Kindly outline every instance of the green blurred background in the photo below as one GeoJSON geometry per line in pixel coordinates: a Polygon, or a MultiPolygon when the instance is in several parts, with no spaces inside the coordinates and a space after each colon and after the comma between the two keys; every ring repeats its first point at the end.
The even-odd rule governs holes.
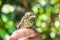
{"type": "Polygon", "coordinates": [[[36,18],[35,19],[36,21],[35,20],[36,24],[37,28],[35,29],[38,30],[40,32],[41,32],[42,35],[41,35],[43,39],[44,40],[60,40],[60,0],[0,0],[0,40],[6,40],[17,28],[16,27],[20,20],[26,11],[27,12],[31,11],[34,12],[36,14],[36,18]]]}

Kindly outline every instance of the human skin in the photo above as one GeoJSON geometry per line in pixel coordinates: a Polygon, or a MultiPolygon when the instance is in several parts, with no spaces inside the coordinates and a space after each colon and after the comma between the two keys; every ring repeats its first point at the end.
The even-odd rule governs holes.
{"type": "Polygon", "coordinates": [[[17,30],[14,32],[13,33],[8,39],[9,40],[42,40],[42,39],[39,33],[38,33],[32,29],[20,29],[18,30],[17,30]]]}

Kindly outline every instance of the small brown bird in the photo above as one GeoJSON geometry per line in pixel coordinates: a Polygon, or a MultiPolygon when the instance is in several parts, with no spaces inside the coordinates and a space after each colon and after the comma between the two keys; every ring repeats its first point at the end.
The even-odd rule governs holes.
{"type": "Polygon", "coordinates": [[[32,28],[31,28],[34,23],[33,20],[35,17],[35,15],[31,12],[29,12],[25,14],[20,22],[17,27],[20,28],[14,32],[13,33],[8,39],[9,40],[42,40],[40,33],[36,30],[32,28]]]}
{"type": "Polygon", "coordinates": [[[22,18],[20,22],[17,26],[18,29],[23,28],[28,28],[32,27],[33,23],[34,25],[34,20],[35,16],[34,13],[30,12],[29,12],[25,13],[25,14],[22,18]]]}

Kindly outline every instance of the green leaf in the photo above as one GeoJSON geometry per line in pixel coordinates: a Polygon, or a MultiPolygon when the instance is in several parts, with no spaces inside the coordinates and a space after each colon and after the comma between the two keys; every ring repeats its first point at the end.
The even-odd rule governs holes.
{"type": "Polygon", "coordinates": [[[39,8],[39,12],[40,14],[44,13],[44,8],[39,8]]]}
{"type": "Polygon", "coordinates": [[[1,15],[3,22],[7,22],[8,20],[7,16],[3,14],[1,15]]]}
{"type": "Polygon", "coordinates": [[[6,39],[9,35],[7,33],[4,29],[0,29],[0,35],[2,39],[3,37],[3,40],[7,40],[6,39]]]}

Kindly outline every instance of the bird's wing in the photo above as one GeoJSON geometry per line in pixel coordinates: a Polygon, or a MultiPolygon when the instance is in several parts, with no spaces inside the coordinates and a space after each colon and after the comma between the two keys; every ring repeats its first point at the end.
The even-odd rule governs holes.
{"type": "Polygon", "coordinates": [[[20,29],[20,26],[21,28],[24,22],[25,19],[26,21],[27,15],[24,15],[21,20],[17,26],[17,29],[20,29]]]}

